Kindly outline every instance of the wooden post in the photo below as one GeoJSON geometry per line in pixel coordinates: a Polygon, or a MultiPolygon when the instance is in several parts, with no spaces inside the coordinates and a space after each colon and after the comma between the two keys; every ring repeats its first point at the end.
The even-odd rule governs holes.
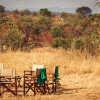
{"type": "Polygon", "coordinates": [[[56,81],[55,83],[54,90],[54,95],[56,92],[56,81]]]}
{"type": "MultiPolygon", "coordinates": [[[[1,88],[1,82],[0,85],[0,96],[2,95],[1,91],[2,93],[1,88]]],[[[1,81],[1,76],[0,78],[0,83],[1,81]]]]}
{"type": "Polygon", "coordinates": [[[15,77],[14,75],[15,79],[15,93],[17,97],[17,81],[16,70],[15,71],[15,77]]]}
{"type": "Polygon", "coordinates": [[[15,76],[15,93],[17,97],[17,76],[15,76]]]}
{"type": "Polygon", "coordinates": [[[1,91],[2,93],[1,88],[1,83],[0,86],[0,96],[2,95],[1,91]]]}
{"type": "Polygon", "coordinates": [[[23,89],[24,87],[23,93],[24,91],[24,97],[25,95],[25,70],[24,73],[24,86],[23,89]]]}
{"type": "Polygon", "coordinates": [[[32,75],[32,70],[31,72],[31,77],[32,75]]]}

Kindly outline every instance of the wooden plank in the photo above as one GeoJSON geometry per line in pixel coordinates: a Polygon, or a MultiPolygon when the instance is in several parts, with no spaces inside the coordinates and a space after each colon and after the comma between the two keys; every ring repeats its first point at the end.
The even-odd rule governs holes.
{"type": "Polygon", "coordinates": [[[0,64],[0,74],[1,76],[4,68],[4,65],[2,64],[0,64]]]}
{"type": "Polygon", "coordinates": [[[25,92],[26,94],[25,89],[26,89],[25,86],[25,70],[24,73],[24,83],[23,92],[25,97],[25,92]]]}
{"type": "Polygon", "coordinates": [[[35,81],[33,81],[37,78],[34,76],[33,75],[34,71],[24,71],[24,86],[23,90],[24,88],[23,92],[25,96],[29,91],[30,90],[32,90],[34,93],[35,96],[35,86],[34,85],[35,81]],[[31,74],[29,75],[27,75],[27,72],[31,74]]]}
{"type": "Polygon", "coordinates": [[[7,91],[5,91],[4,90],[1,94],[4,92],[5,92],[9,91],[7,92],[11,92],[13,95],[17,95],[18,93],[19,80],[21,80],[21,77],[19,76],[12,77],[4,76],[0,76],[0,86],[7,89],[7,91]],[[15,90],[10,89],[13,88],[15,90]],[[3,79],[3,80],[2,81],[2,79],[3,79]],[[9,86],[10,86],[10,87],[9,88],[9,86]]]}
{"type": "Polygon", "coordinates": [[[16,76],[15,77],[15,92],[17,96],[17,87],[18,89],[17,84],[17,80],[18,80],[16,76]]]}
{"type": "Polygon", "coordinates": [[[0,84],[12,84],[14,82],[0,82],[0,84]]]}
{"type": "Polygon", "coordinates": [[[2,86],[5,88],[14,95],[16,96],[16,94],[14,90],[12,90],[9,88],[4,84],[0,84],[2,86]]]}

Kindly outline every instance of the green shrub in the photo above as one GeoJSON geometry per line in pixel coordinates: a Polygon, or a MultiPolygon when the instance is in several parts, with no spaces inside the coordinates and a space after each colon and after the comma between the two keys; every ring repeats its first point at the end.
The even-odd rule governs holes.
{"type": "Polygon", "coordinates": [[[66,44],[64,48],[69,49],[67,48],[71,49],[71,46],[72,40],[67,39],[66,42],[66,44]]]}
{"type": "Polygon", "coordinates": [[[10,19],[2,18],[4,19],[0,19],[0,24],[6,24],[9,20],[10,19]]]}
{"type": "Polygon", "coordinates": [[[84,44],[82,40],[80,39],[73,39],[72,44],[72,49],[81,49],[84,44]]]}
{"type": "Polygon", "coordinates": [[[19,13],[18,9],[14,9],[16,10],[13,10],[14,15],[15,14],[19,14],[19,13]]]}
{"type": "Polygon", "coordinates": [[[63,47],[61,46],[65,44],[62,43],[66,42],[61,38],[56,38],[52,44],[52,47],[56,48],[59,47],[63,47]]]}
{"type": "Polygon", "coordinates": [[[34,33],[38,35],[42,32],[41,31],[40,27],[36,27],[35,29],[34,27],[34,33]]]}
{"type": "Polygon", "coordinates": [[[51,16],[51,12],[46,8],[42,8],[41,10],[40,8],[40,14],[44,16],[51,16]]]}
{"type": "Polygon", "coordinates": [[[43,32],[47,31],[50,27],[51,24],[50,19],[49,17],[44,16],[40,16],[39,15],[38,20],[33,21],[33,32],[38,35],[42,33],[43,32]]]}
{"type": "Polygon", "coordinates": [[[38,35],[47,30],[47,26],[39,24],[40,23],[35,23],[33,26],[33,30],[34,34],[37,34],[38,35]]]}
{"type": "Polygon", "coordinates": [[[54,38],[61,37],[63,36],[64,30],[61,26],[56,26],[51,28],[51,33],[54,38]]]}
{"type": "Polygon", "coordinates": [[[94,32],[91,36],[92,40],[97,41],[99,41],[100,39],[100,35],[99,35],[95,33],[94,32]]]}
{"type": "Polygon", "coordinates": [[[66,12],[62,12],[61,15],[61,17],[66,18],[67,18],[68,14],[66,12]]]}
{"type": "Polygon", "coordinates": [[[26,26],[24,24],[28,25],[32,25],[33,22],[31,17],[29,16],[21,16],[18,21],[19,21],[20,24],[24,26],[26,26]]]}
{"type": "Polygon", "coordinates": [[[3,38],[0,39],[3,41],[4,41],[4,45],[8,48],[11,48],[13,50],[19,49],[21,47],[22,41],[24,36],[18,28],[9,28],[9,31],[8,29],[7,33],[4,34],[3,38]]]}
{"type": "Polygon", "coordinates": [[[31,13],[31,11],[27,9],[24,9],[24,10],[20,12],[22,16],[25,15],[30,15],[31,13]]]}
{"type": "Polygon", "coordinates": [[[95,51],[94,47],[95,48],[93,43],[89,43],[86,48],[89,53],[93,55],[94,53],[94,49],[95,51]]]}
{"type": "Polygon", "coordinates": [[[49,25],[51,22],[49,17],[43,16],[39,16],[39,23],[42,24],[49,25]]]}
{"type": "Polygon", "coordinates": [[[96,41],[93,40],[89,41],[87,44],[86,42],[87,45],[85,47],[89,54],[90,53],[91,55],[95,55],[96,52],[100,46],[100,41],[96,41]]]}
{"type": "Polygon", "coordinates": [[[93,55],[95,54],[97,49],[98,49],[100,45],[99,46],[100,40],[100,38],[98,41],[98,38],[95,34],[92,38],[90,37],[82,37],[79,39],[73,39],[71,46],[72,49],[81,50],[81,52],[86,51],[90,54],[93,55]]]}
{"type": "Polygon", "coordinates": [[[66,40],[62,38],[56,38],[52,44],[52,47],[57,48],[57,47],[61,47],[67,49],[71,47],[71,40],[66,40]]]}
{"type": "Polygon", "coordinates": [[[6,12],[5,11],[5,7],[2,5],[0,5],[0,13],[6,12]]]}

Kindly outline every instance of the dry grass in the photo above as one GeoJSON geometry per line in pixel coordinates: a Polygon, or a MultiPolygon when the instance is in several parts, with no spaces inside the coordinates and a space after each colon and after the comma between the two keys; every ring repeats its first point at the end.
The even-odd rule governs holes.
{"type": "Polygon", "coordinates": [[[60,75],[70,74],[75,73],[82,74],[87,73],[100,74],[100,59],[99,61],[100,57],[99,56],[97,57],[92,57],[88,55],[87,54],[87,58],[86,59],[86,54],[81,54],[81,53],[77,51],[78,52],[74,51],[70,52],[60,48],[58,49],[53,49],[49,47],[45,47],[47,48],[37,48],[33,50],[30,52],[19,52],[21,51],[13,52],[10,51],[5,53],[0,53],[0,63],[3,63],[4,64],[6,68],[10,68],[17,69],[15,70],[19,73],[23,73],[22,72],[27,69],[31,69],[33,63],[34,64],[44,64],[47,69],[48,67],[48,71],[50,72],[54,72],[54,68],[57,64],[60,68],[60,75]]]}
{"type": "Polygon", "coordinates": [[[100,73],[100,58],[99,54],[98,57],[92,57],[85,53],[82,54],[78,51],[70,51],[70,52],[60,48],[59,49],[55,49],[48,47],[44,47],[46,48],[38,48],[34,49],[30,52],[19,52],[21,51],[13,52],[10,51],[5,53],[0,53],[0,63],[3,63],[7,69],[8,68],[16,69],[17,73],[18,74],[23,75],[23,71],[26,70],[31,69],[33,63],[34,64],[44,64],[47,69],[48,72],[54,72],[54,69],[57,64],[60,68],[60,77],[62,77],[61,81],[62,87],[65,88],[61,91],[64,91],[58,95],[46,95],[42,96],[38,95],[39,96],[13,97],[4,96],[3,98],[0,98],[0,100],[34,100],[66,100],[64,99],[68,98],[68,100],[100,100],[100,90],[99,92],[100,84],[99,86],[100,81],[99,77],[100,73]],[[87,59],[86,57],[87,55],[87,59]],[[81,89],[82,88],[84,89],[81,89]]]}

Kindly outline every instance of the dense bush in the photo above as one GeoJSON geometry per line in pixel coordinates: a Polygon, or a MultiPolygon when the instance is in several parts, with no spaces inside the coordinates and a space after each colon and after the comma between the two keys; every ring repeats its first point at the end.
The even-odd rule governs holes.
{"type": "MultiPolygon", "coordinates": [[[[84,51],[88,51],[89,53],[93,55],[99,47],[100,50],[100,14],[94,14],[90,16],[87,16],[91,14],[91,9],[90,9],[82,7],[80,8],[78,8],[77,11],[78,13],[83,15],[85,12],[85,17],[81,17],[77,14],[71,14],[63,12],[61,13],[55,13],[50,11],[46,8],[40,9],[40,11],[38,12],[32,12],[27,9],[21,11],[15,10],[11,12],[8,11],[4,13],[0,13],[0,47],[2,50],[6,48],[14,50],[21,48],[22,49],[31,49],[36,46],[33,46],[35,42],[41,41],[42,42],[52,43],[52,47],[61,47],[67,49],[72,49],[84,51]]],[[[4,8],[0,6],[2,9],[0,12],[4,12],[5,10],[4,8]]]]}
{"type": "Polygon", "coordinates": [[[12,50],[16,50],[20,48],[21,48],[22,42],[24,36],[19,29],[15,28],[9,28],[9,30],[4,34],[0,37],[0,41],[1,47],[4,47],[5,45],[6,49],[11,48],[12,50]]]}
{"type": "Polygon", "coordinates": [[[86,51],[92,55],[94,55],[97,49],[99,48],[100,38],[96,37],[96,40],[94,37],[93,39],[85,37],[86,38],[83,37],[79,39],[80,38],[76,38],[72,40],[62,38],[58,37],[60,38],[56,38],[52,44],[52,47],[56,48],[61,47],[67,49],[78,50],[82,51],[80,52],[86,51]]]}
{"type": "Polygon", "coordinates": [[[12,29],[8,30],[8,31],[7,35],[8,33],[8,38],[7,42],[9,45],[8,46],[15,50],[16,49],[20,48],[22,44],[23,37],[24,37],[20,30],[18,29],[12,29]]]}
{"type": "Polygon", "coordinates": [[[13,10],[14,15],[15,14],[19,14],[19,13],[18,9],[14,9],[16,10],[13,10]]]}
{"type": "Polygon", "coordinates": [[[52,44],[52,47],[57,48],[57,47],[61,47],[67,49],[71,48],[71,40],[67,40],[63,38],[56,38],[52,44]]]}
{"type": "Polygon", "coordinates": [[[52,47],[56,48],[57,47],[64,47],[65,44],[66,46],[66,41],[62,38],[56,38],[53,43],[52,46],[52,47]]]}
{"type": "Polygon", "coordinates": [[[72,40],[66,39],[66,44],[64,48],[67,49],[71,49],[71,46],[72,40]]]}
{"type": "Polygon", "coordinates": [[[40,14],[44,16],[51,16],[51,12],[46,8],[42,8],[41,10],[40,8],[40,14]]]}
{"type": "Polygon", "coordinates": [[[39,16],[39,23],[42,24],[48,25],[52,22],[50,22],[50,18],[48,17],[43,16],[39,16]]]}
{"type": "Polygon", "coordinates": [[[5,7],[2,5],[0,5],[0,13],[3,13],[5,11],[5,7]]]}
{"type": "Polygon", "coordinates": [[[0,24],[6,24],[9,20],[10,19],[2,18],[4,19],[0,19],[0,24]]]}
{"type": "Polygon", "coordinates": [[[31,14],[31,11],[27,9],[23,10],[19,13],[23,16],[23,15],[27,15],[31,14]]]}
{"type": "Polygon", "coordinates": [[[31,16],[24,16],[20,18],[19,21],[21,27],[20,28],[25,36],[24,40],[26,43],[27,44],[29,40],[29,39],[31,36],[33,32],[33,22],[32,18],[29,17],[31,16]]]}
{"type": "Polygon", "coordinates": [[[72,44],[72,49],[81,49],[84,44],[82,40],[80,39],[73,39],[72,44]]]}
{"type": "Polygon", "coordinates": [[[83,7],[77,8],[76,11],[77,13],[84,17],[87,16],[91,15],[92,11],[91,8],[84,6],[83,7]]]}
{"type": "Polygon", "coordinates": [[[62,12],[61,15],[61,17],[65,18],[69,15],[65,12],[62,12]]]}
{"type": "Polygon", "coordinates": [[[61,26],[56,26],[51,28],[51,33],[54,38],[61,37],[63,36],[64,32],[64,28],[61,26]]]}
{"type": "Polygon", "coordinates": [[[41,34],[41,33],[46,31],[49,30],[51,23],[50,18],[45,16],[39,16],[38,19],[33,21],[33,32],[38,35],[41,34]]]}

